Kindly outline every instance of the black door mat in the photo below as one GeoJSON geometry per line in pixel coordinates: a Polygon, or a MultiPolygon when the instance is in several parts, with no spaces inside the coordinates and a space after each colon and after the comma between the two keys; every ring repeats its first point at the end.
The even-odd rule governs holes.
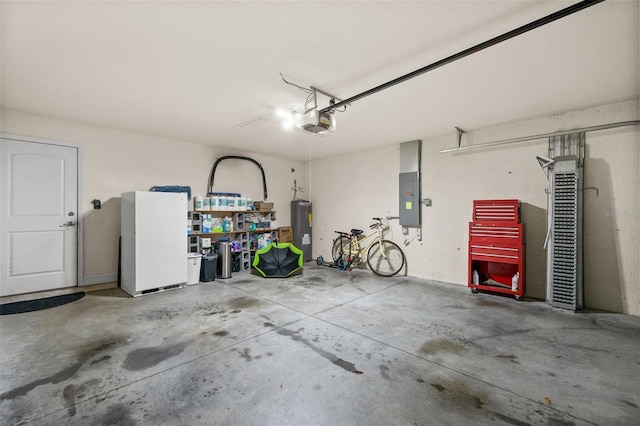
{"type": "Polygon", "coordinates": [[[33,300],[8,303],[0,305],[0,315],[6,315],[37,311],[59,306],[79,300],[85,296],[85,292],[73,293],[75,294],[62,295],[33,300]]]}

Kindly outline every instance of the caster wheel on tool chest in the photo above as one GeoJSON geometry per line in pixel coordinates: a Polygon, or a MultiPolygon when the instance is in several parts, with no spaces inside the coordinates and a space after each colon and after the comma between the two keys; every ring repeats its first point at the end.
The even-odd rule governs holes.
{"type": "Polygon", "coordinates": [[[471,291],[474,295],[475,294],[479,293],[479,290],[476,288],[472,288],[471,291]]]}

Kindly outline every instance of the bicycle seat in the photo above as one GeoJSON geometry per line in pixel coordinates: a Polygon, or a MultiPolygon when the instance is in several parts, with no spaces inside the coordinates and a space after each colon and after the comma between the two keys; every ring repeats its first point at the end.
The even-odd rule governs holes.
{"type": "Polygon", "coordinates": [[[361,235],[363,232],[363,230],[355,229],[351,229],[351,234],[355,236],[361,235]]]}

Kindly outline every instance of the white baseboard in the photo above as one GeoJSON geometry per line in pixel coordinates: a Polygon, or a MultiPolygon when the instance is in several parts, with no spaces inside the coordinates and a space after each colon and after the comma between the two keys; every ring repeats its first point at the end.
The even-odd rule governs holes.
{"type": "Polygon", "coordinates": [[[99,284],[117,282],[117,273],[113,273],[109,274],[105,274],[88,276],[84,277],[83,282],[81,285],[82,286],[92,285],[99,284]]]}

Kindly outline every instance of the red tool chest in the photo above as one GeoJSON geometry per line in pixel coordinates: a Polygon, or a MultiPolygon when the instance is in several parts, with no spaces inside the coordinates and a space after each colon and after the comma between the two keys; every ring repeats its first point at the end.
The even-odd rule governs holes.
{"type": "Polygon", "coordinates": [[[504,200],[473,200],[473,221],[469,223],[469,250],[468,285],[474,293],[480,290],[514,295],[517,300],[521,299],[525,292],[525,254],[524,225],[520,220],[520,201],[513,199],[504,200]]]}

